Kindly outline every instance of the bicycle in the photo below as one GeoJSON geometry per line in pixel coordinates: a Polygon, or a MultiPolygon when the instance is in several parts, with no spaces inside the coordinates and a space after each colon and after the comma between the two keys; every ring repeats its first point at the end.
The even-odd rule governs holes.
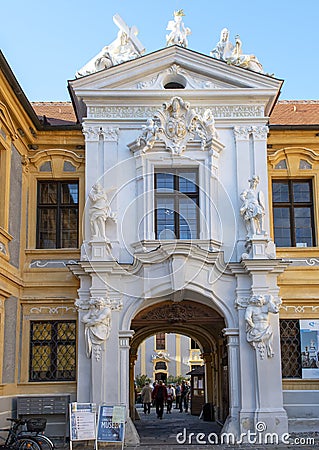
{"type": "Polygon", "coordinates": [[[20,425],[16,419],[6,419],[11,421],[11,425],[9,429],[1,429],[0,431],[4,431],[7,432],[7,436],[5,440],[5,444],[0,444],[0,450],[41,450],[40,445],[32,437],[25,435],[24,436],[19,434],[18,431],[20,425]]]}
{"type": "Polygon", "coordinates": [[[38,443],[42,450],[54,450],[54,445],[50,438],[43,434],[46,427],[47,419],[43,418],[31,418],[26,420],[20,419],[16,419],[16,420],[20,427],[26,426],[26,430],[24,429],[21,430],[18,435],[21,436],[28,436],[35,440],[38,443]]]}

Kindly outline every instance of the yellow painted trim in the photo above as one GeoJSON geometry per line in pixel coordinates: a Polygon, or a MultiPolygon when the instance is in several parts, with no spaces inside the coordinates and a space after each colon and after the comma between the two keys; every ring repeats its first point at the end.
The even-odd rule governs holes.
{"type": "Polygon", "coordinates": [[[181,364],[182,363],[181,358],[181,335],[177,334],[176,337],[176,376],[180,376],[182,375],[181,364]]]}

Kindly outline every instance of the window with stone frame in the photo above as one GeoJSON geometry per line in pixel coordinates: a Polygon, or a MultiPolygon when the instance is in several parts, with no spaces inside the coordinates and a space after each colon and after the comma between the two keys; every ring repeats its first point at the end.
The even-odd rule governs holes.
{"type": "Polygon", "coordinates": [[[78,181],[53,181],[55,180],[45,181],[40,180],[38,183],[37,208],[37,248],[43,249],[56,248],[78,248],[78,212],[79,196],[78,181]]]}
{"type": "Polygon", "coordinates": [[[192,239],[197,239],[199,235],[199,200],[198,171],[195,169],[158,169],[155,173],[155,229],[156,239],[181,239],[185,240],[192,239]]]}
{"type": "Polygon", "coordinates": [[[298,319],[280,319],[280,334],[281,352],[282,374],[282,378],[292,378],[301,379],[302,377],[301,343],[300,338],[300,328],[298,319]]]}
{"type": "Polygon", "coordinates": [[[273,211],[274,238],[275,242],[278,247],[312,247],[316,245],[315,240],[312,181],[303,179],[301,180],[272,180],[272,187],[273,211]]]}
{"type": "Polygon", "coordinates": [[[155,339],[155,346],[156,350],[165,350],[166,346],[166,334],[164,333],[157,333],[155,339]]]}
{"type": "Polygon", "coordinates": [[[29,381],[33,382],[58,381],[74,381],[76,378],[76,321],[46,321],[43,320],[39,321],[30,321],[30,354],[29,377],[29,381]]]}

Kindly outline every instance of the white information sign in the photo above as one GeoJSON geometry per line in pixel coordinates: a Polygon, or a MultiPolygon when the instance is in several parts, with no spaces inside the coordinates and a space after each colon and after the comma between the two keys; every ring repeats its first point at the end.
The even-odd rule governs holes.
{"type": "Polygon", "coordinates": [[[75,441],[81,441],[96,440],[96,410],[97,412],[96,404],[92,403],[80,403],[74,402],[69,405],[70,409],[70,442],[75,441]]]}

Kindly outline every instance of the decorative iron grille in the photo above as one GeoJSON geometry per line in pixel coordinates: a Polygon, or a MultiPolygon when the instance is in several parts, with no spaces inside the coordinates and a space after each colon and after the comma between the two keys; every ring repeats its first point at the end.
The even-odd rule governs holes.
{"type": "Polygon", "coordinates": [[[30,381],[71,381],[75,380],[76,374],[76,321],[32,321],[30,324],[30,370],[29,377],[30,381]]]}
{"type": "Polygon", "coordinates": [[[299,319],[280,319],[280,331],[281,351],[282,373],[282,378],[302,378],[301,348],[300,338],[300,334],[299,319]]]}

